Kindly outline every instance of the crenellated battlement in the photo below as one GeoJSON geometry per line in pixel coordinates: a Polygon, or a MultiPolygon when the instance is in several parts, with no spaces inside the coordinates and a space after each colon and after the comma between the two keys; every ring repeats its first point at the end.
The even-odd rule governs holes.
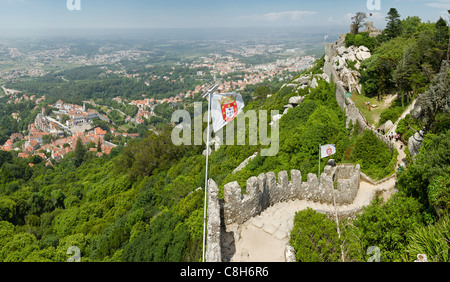
{"type": "Polygon", "coordinates": [[[300,171],[292,169],[290,181],[286,171],[279,172],[277,178],[274,172],[270,172],[261,174],[257,177],[252,177],[247,180],[246,194],[242,196],[241,188],[237,182],[228,183],[224,187],[224,199],[223,212],[225,224],[230,224],[235,223],[242,224],[251,218],[256,216],[269,207],[277,203],[296,199],[317,202],[324,204],[334,204],[334,199],[337,205],[351,204],[354,200],[358,192],[360,179],[360,165],[343,164],[334,167],[330,166],[326,166],[324,172],[320,177],[320,182],[315,174],[307,174],[307,182],[302,182],[302,176],[300,171]]]}
{"type": "Polygon", "coordinates": [[[207,237],[206,262],[222,262],[222,235],[221,228],[234,223],[240,225],[257,216],[270,207],[278,203],[294,200],[304,200],[317,203],[341,206],[350,205],[354,202],[359,190],[361,174],[360,165],[346,164],[340,164],[336,166],[327,165],[320,177],[320,182],[315,174],[307,174],[307,182],[302,182],[302,176],[300,170],[291,170],[290,181],[287,171],[282,171],[276,176],[274,172],[263,173],[256,177],[252,177],[247,180],[246,194],[241,194],[241,188],[237,182],[228,183],[224,187],[224,200],[218,200],[219,189],[216,183],[211,179],[209,180],[207,237]]]}

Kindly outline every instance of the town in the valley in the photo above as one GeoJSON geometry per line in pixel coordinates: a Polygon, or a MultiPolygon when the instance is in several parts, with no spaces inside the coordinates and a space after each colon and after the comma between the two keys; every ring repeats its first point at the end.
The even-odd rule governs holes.
{"type": "MultiPolygon", "coordinates": [[[[155,108],[162,105],[178,106],[200,96],[210,88],[212,79],[217,86],[216,91],[220,93],[245,90],[249,85],[257,85],[267,81],[291,79],[292,74],[309,67],[314,63],[316,57],[303,54],[296,49],[290,49],[282,44],[269,46],[263,45],[231,47],[226,50],[226,55],[212,52],[207,55],[196,57],[189,62],[173,66],[193,70],[194,75],[178,76],[171,72],[150,73],[143,71],[130,73],[129,70],[120,67],[121,60],[135,62],[150,55],[147,51],[130,50],[102,53],[100,48],[98,54],[92,57],[83,56],[72,54],[69,47],[23,52],[15,47],[0,46],[0,52],[6,60],[11,60],[11,66],[0,69],[0,96],[6,104],[21,107],[22,103],[35,102],[34,113],[39,112],[32,123],[18,132],[8,136],[6,142],[0,145],[0,150],[12,152],[16,152],[18,157],[28,159],[33,156],[40,156],[47,165],[53,165],[61,160],[76,148],[77,139],[80,139],[86,148],[100,157],[111,153],[111,150],[119,145],[120,137],[131,138],[140,137],[138,133],[129,131],[130,126],[134,128],[140,125],[147,125],[152,117],[156,117],[155,108]],[[25,78],[40,78],[52,72],[44,68],[51,66],[59,66],[62,61],[76,65],[101,65],[102,75],[106,76],[110,75],[145,83],[148,87],[156,81],[161,80],[174,83],[194,78],[196,82],[191,89],[177,94],[154,96],[148,93],[140,95],[138,99],[129,99],[119,95],[110,99],[115,103],[110,106],[101,105],[104,100],[88,100],[79,105],[60,100],[55,103],[46,101],[46,96],[10,88],[4,85],[25,78]],[[278,52],[285,54],[285,56],[266,63],[250,64],[242,62],[242,58],[250,58],[256,55],[270,55],[278,52]],[[113,111],[123,119],[124,125],[115,124],[109,115],[113,111]],[[136,110],[131,116],[118,108],[119,107],[135,106],[136,110]],[[30,60],[44,63],[28,64],[30,60]],[[17,59],[24,64],[16,64],[17,59]],[[99,126],[98,120],[105,126],[99,126]],[[100,108],[105,110],[99,112],[100,108]]],[[[26,118],[19,112],[12,112],[11,117],[18,122],[26,118]]],[[[61,81],[69,83],[69,78],[62,76],[61,81]]]]}
{"type": "MultiPolygon", "coordinates": [[[[59,111],[52,111],[52,116],[57,116],[54,118],[46,115],[46,108],[43,107],[41,112],[37,115],[33,123],[28,125],[28,133],[24,135],[20,133],[13,134],[0,149],[6,151],[19,151],[18,157],[23,158],[28,158],[35,155],[41,157],[46,163],[46,165],[53,165],[53,163],[61,160],[70,152],[75,150],[76,144],[79,138],[83,144],[98,156],[109,154],[116,145],[105,140],[106,131],[99,127],[92,128],[92,123],[95,118],[110,121],[107,117],[98,113],[98,111],[92,109],[87,110],[85,105],[82,106],[65,103],[60,100],[52,107],[59,111]]],[[[110,130],[114,134],[114,130],[110,130]]],[[[16,114],[16,118],[19,118],[16,114]]]]}

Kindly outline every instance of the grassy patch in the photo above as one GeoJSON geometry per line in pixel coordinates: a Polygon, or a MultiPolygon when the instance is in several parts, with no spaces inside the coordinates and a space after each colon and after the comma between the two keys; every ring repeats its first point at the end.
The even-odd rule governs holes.
{"type": "Polygon", "coordinates": [[[352,99],[358,109],[371,125],[377,127],[382,124],[379,124],[381,115],[384,110],[391,105],[385,105],[385,97],[383,97],[382,101],[378,101],[377,97],[368,97],[361,95],[353,94],[352,99]],[[370,112],[367,106],[363,107],[363,102],[366,106],[368,101],[371,106],[370,112]]]}
{"type": "Polygon", "coordinates": [[[367,120],[370,124],[375,125],[378,121],[382,111],[379,106],[380,104],[380,101],[373,97],[371,98],[356,94],[357,95],[353,95],[351,99],[359,110],[367,120]],[[371,107],[371,111],[370,112],[367,106],[363,107],[363,102],[365,106],[367,103],[368,102],[372,105],[377,105],[378,107],[375,108],[371,107]]]}

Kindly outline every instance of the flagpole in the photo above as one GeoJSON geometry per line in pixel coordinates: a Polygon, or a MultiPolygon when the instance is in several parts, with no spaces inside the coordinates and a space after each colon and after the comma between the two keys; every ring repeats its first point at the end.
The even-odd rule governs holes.
{"type": "Polygon", "coordinates": [[[203,237],[203,248],[202,261],[205,262],[205,251],[206,229],[206,223],[207,219],[206,214],[207,208],[207,204],[208,182],[208,174],[209,152],[209,147],[210,129],[211,107],[211,92],[209,92],[208,95],[208,112],[207,127],[207,131],[206,152],[206,162],[205,183],[205,188],[204,209],[204,216],[203,237]]]}
{"type": "Polygon", "coordinates": [[[319,144],[319,165],[318,172],[318,176],[319,186],[320,184],[320,173],[321,157],[321,144],[319,144]]]}

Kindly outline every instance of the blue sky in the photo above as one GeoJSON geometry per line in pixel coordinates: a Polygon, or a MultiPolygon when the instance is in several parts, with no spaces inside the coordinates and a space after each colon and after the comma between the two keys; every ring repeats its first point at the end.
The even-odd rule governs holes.
{"type": "Polygon", "coordinates": [[[367,6],[367,0],[353,0],[343,1],[321,0],[310,1],[298,0],[159,0],[80,0],[81,5],[81,11],[68,11],[66,4],[67,0],[0,0],[0,29],[17,29],[86,28],[182,28],[217,27],[297,27],[306,29],[313,26],[326,27],[349,27],[351,15],[358,11],[373,12],[372,21],[380,28],[384,27],[386,14],[391,6],[396,8],[403,17],[417,15],[425,21],[435,21],[441,16],[448,20],[447,12],[450,8],[450,0],[379,0],[381,4],[381,10],[370,11],[367,6]]]}

